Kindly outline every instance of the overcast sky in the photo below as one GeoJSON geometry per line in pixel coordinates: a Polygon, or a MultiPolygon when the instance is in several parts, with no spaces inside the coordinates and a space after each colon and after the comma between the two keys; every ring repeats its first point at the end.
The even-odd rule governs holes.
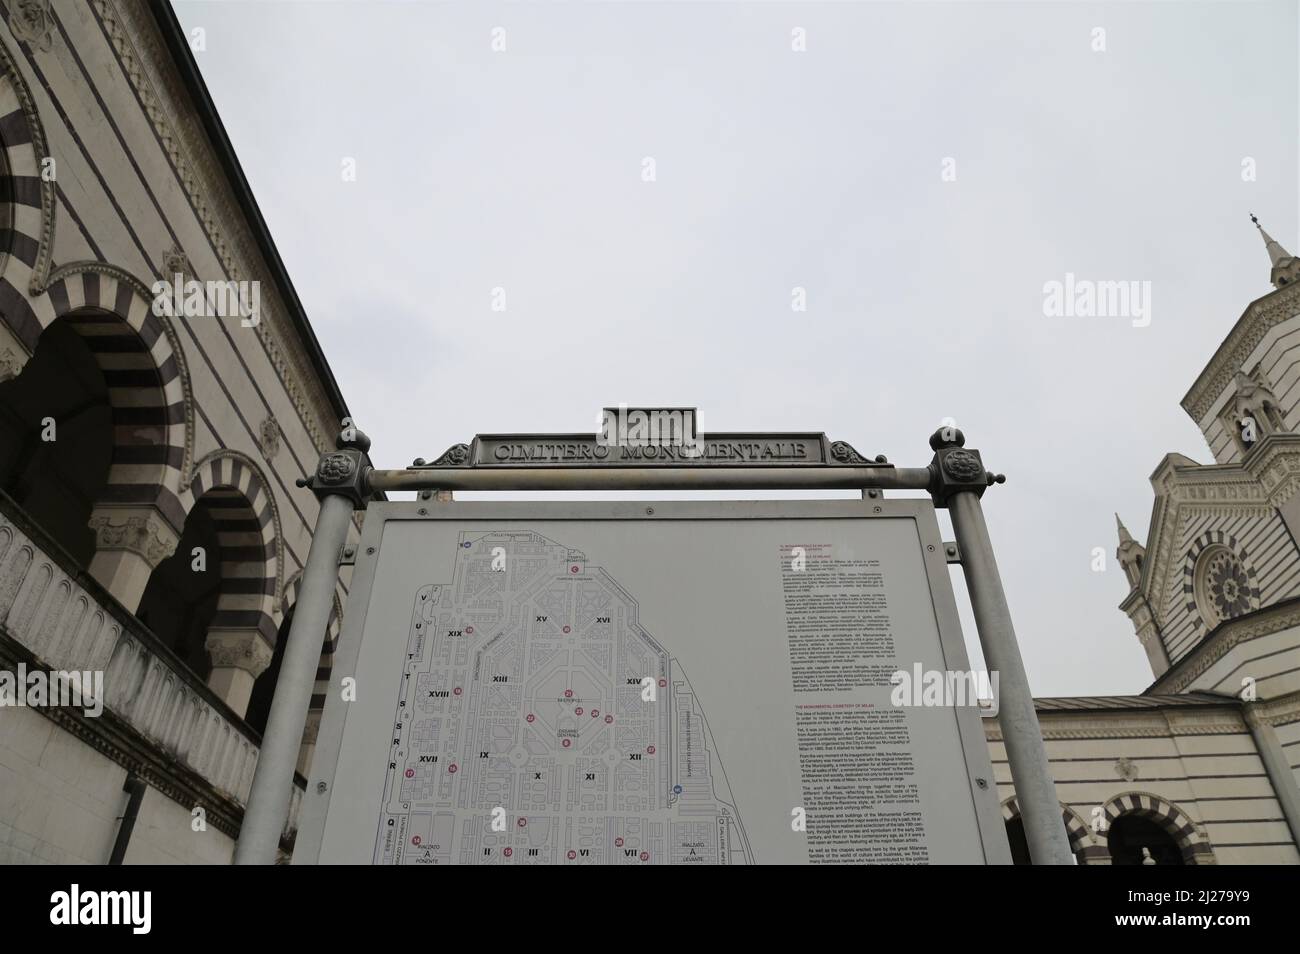
{"type": "Polygon", "coordinates": [[[1267,257],[1247,214],[1254,210],[1278,241],[1297,251],[1297,7],[1295,2],[1146,3],[388,2],[179,2],[181,23],[204,32],[196,57],[279,249],[351,409],[372,439],[375,464],[396,468],[487,431],[594,431],[597,409],[608,405],[696,406],[707,430],[817,430],[905,466],[929,462],[928,434],[951,416],[1008,482],[985,495],[986,510],[1032,684],[1037,695],[1136,693],[1151,683],[1150,666],[1118,604],[1128,590],[1115,559],[1114,511],[1144,541],[1153,501],[1148,477],[1167,451],[1209,462],[1208,448],[1178,403],[1247,304],[1271,290],[1267,257]],[[1149,313],[1118,317],[1046,316],[1044,285],[1075,280],[1150,282],[1149,313]],[[807,312],[791,310],[794,288],[806,289],[807,312]],[[1094,547],[1105,548],[1106,571],[1092,571],[1094,547]]]}

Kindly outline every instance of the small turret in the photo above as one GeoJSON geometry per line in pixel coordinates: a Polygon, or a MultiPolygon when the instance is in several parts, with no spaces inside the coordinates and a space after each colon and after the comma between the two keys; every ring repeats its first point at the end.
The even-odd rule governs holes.
{"type": "Polygon", "coordinates": [[[1277,289],[1300,279],[1300,259],[1295,258],[1264,230],[1255,215],[1251,213],[1251,220],[1256,226],[1265,242],[1265,246],[1270,258],[1271,268],[1270,280],[1277,289]]]}
{"type": "Polygon", "coordinates": [[[1145,548],[1136,542],[1116,513],[1119,541],[1116,556],[1128,579],[1131,589],[1136,587],[1140,581],[1143,561],[1145,557],[1145,548]]]}

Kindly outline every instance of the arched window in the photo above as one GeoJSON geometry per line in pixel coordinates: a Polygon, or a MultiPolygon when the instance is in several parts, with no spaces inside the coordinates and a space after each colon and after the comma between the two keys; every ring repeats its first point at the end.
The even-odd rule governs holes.
{"type": "Polygon", "coordinates": [[[1131,812],[1120,815],[1109,824],[1108,847],[1113,865],[1184,865],[1182,850],[1175,839],[1163,827],[1147,817],[1131,812]]]}
{"type": "Polygon", "coordinates": [[[175,553],[159,563],[152,573],[136,614],[138,619],[159,636],[200,678],[207,679],[213,667],[204,642],[215,615],[221,591],[223,554],[216,523],[207,499],[201,499],[189,513],[175,553]]]}
{"type": "Polygon", "coordinates": [[[1006,831],[1011,851],[1013,865],[1031,865],[1031,859],[1022,817],[1018,815],[1006,821],[1006,831]]]}
{"type": "Polygon", "coordinates": [[[95,354],[70,319],[58,319],[41,333],[35,352],[17,377],[0,384],[0,487],[81,566],[88,566],[95,549],[95,533],[87,525],[94,505],[103,495],[114,450],[114,418],[108,388],[95,354]]]}
{"type": "MultiPolygon", "coordinates": [[[[1007,836],[1012,858],[1012,864],[1017,865],[1031,865],[1032,863],[1022,816],[1018,814],[1005,821],[1007,836]]],[[[1079,859],[1081,849],[1080,840],[1068,830],[1068,826],[1066,831],[1072,853],[1079,859]]]]}
{"type": "Polygon", "coordinates": [[[1178,805],[1151,792],[1129,791],[1112,797],[1104,806],[1101,829],[1112,864],[1172,864],[1194,865],[1215,863],[1213,849],[1195,823],[1178,805]]]}
{"type": "Polygon", "coordinates": [[[246,715],[247,724],[259,733],[265,733],[270,707],[280,670],[295,608],[291,605],[282,620],[270,665],[255,681],[246,715]]]}
{"type": "Polygon", "coordinates": [[[175,651],[239,715],[244,716],[255,681],[270,662],[276,633],[271,614],[276,562],[271,513],[261,493],[229,485],[224,479],[199,494],[187,517],[175,552],[153,569],[136,615],[175,651]]]}

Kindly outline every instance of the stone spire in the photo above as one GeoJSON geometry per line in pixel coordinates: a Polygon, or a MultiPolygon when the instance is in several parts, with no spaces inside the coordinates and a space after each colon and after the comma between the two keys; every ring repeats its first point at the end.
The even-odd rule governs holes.
{"type": "Polygon", "coordinates": [[[1263,229],[1255,215],[1251,213],[1251,220],[1257,227],[1265,243],[1272,267],[1270,278],[1275,287],[1279,288],[1300,278],[1300,261],[1291,255],[1274,239],[1263,229]]]}
{"type": "Polygon", "coordinates": [[[1127,577],[1131,589],[1138,585],[1141,575],[1142,562],[1145,556],[1145,548],[1136,542],[1116,512],[1119,543],[1116,556],[1127,577]]]}

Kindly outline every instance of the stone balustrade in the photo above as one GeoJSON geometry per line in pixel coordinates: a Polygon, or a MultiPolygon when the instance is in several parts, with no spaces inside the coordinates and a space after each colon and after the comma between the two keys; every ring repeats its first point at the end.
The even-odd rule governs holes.
{"type": "MultiPolygon", "coordinates": [[[[58,546],[38,539],[42,534],[5,500],[0,500],[0,631],[34,655],[40,666],[53,670],[104,671],[105,709],[120,719],[161,754],[196,773],[221,795],[234,800],[242,808],[247,800],[259,751],[257,735],[150,631],[107,595],[89,575],[78,571],[58,546]]],[[[296,785],[285,834],[295,831],[303,789],[296,785]]]]}

